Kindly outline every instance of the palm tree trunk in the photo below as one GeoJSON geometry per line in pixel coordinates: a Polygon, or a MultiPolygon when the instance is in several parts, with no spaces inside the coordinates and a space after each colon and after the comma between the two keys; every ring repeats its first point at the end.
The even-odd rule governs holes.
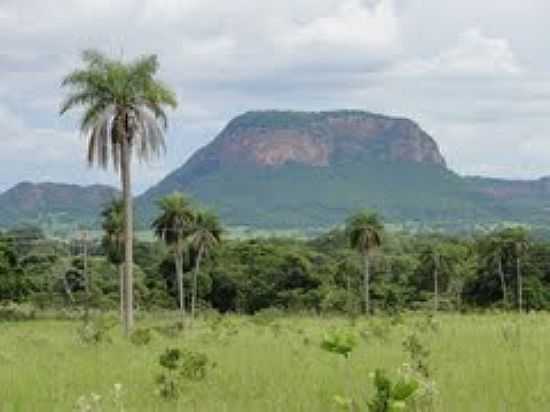
{"type": "Polygon", "coordinates": [[[502,261],[502,257],[499,257],[498,262],[498,271],[501,284],[503,305],[507,306],[507,291],[506,284],[504,276],[502,261]]]}
{"type": "Polygon", "coordinates": [[[124,266],[124,320],[123,325],[124,333],[127,337],[132,330],[134,322],[133,305],[133,212],[131,182],[131,144],[128,139],[127,133],[122,137],[121,152],[121,171],[124,211],[124,237],[125,243],[124,266]]]}
{"type": "Polygon", "coordinates": [[[437,263],[434,267],[434,311],[436,312],[438,311],[439,303],[439,287],[438,270],[437,263]]]}
{"type": "Polygon", "coordinates": [[[364,304],[365,314],[369,315],[370,311],[370,281],[369,260],[368,255],[366,252],[363,256],[364,274],[363,284],[364,288],[364,304]]]}
{"type": "Polygon", "coordinates": [[[119,275],[119,279],[120,297],[119,295],[120,301],[120,316],[121,322],[124,322],[124,307],[125,309],[124,302],[124,278],[125,280],[124,271],[124,265],[119,263],[118,267],[119,275]]]}
{"type": "Polygon", "coordinates": [[[520,258],[518,257],[517,256],[516,263],[517,276],[518,290],[518,299],[519,313],[523,313],[523,290],[522,279],[520,262],[520,258]]]}
{"type": "Polygon", "coordinates": [[[351,290],[351,286],[350,277],[348,273],[346,276],[346,295],[347,303],[346,303],[348,315],[351,316],[353,307],[352,309],[351,290]]]}
{"type": "Polygon", "coordinates": [[[176,272],[178,289],[179,307],[182,318],[185,313],[185,296],[184,292],[183,273],[183,259],[181,250],[177,249],[175,253],[175,258],[176,272]]]}
{"type": "Polygon", "coordinates": [[[192,314],[191,312],[191,317],[194,321],[196,311],[197,291],[198,287],[197,282],[198,273],[200,269],[200,265],[203,253],[203,249],[204,248],[200,247],[198,252],[193,279],[192,302],[191,306],[192,314]]]}

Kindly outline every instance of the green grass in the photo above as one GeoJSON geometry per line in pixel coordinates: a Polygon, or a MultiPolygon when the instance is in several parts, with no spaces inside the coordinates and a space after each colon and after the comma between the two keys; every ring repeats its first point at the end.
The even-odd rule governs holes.
{"type": "MultiPolygon", "coordinates": [[[[392,325],[389,319],[359,320],[353,325],[343,318],[281,317],[265,327],[248,317],[226,317],[213,331],[214,320],[200,320],[193,329],[172,338],[155,333],[153,341],[147,346],[136,346],[121,338],[118,330],[110,331],[114,342],[88,346],[79,342],[77,331],[79,323],[75,321],[40,320],[21,323],[0,323],[0,411],[72,411],[78,398],[93,393],[102,396],[103,411],[115,411],[111,396],[115,384],[122,384],[125,411],[324,411],[338,410],[333,397],[352,395],[361,405],[373,392],[370,373],[381,366],[393,375],[400,366],[408,360],[402,346],[403,338],[415,330],[430,349],[429,363],[438,391],[435,411],[550,411],[550,393],[547,388],[550,377],[550,364],[547,360],[547,350],[550,339],[550,314],[513,315],[496,314],[491,315],[442,315],[437,318],[438,330],[421,330],[426,318],[420,315],[406,315],[400,324],[392,325]],[[190,384],[178,402],[163,401],[155,392],[154,377],[159,372],[158,357],[167,347],[181,347],[203,352],[218,365],[209,372],[205,381],[190,384]],[[349,382],[344,358],[321,350],[320,343],[324,332],[335,327],[350,329],[359,336],[366,330],[371,331],[366,339],[361,339],[351,358],[352,388],[347,387],[349,382]],[[389,329],[386,342],[377,336],[377,329],[389,329]]],[[[141,321],[140,326],[167,324],[171,320],[150,318],[141,321]]]]}

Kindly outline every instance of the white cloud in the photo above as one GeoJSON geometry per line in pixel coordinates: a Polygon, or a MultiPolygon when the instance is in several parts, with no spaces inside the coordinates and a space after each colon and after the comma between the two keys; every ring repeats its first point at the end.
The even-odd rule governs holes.
{"type": "Polygon", "coordinates": [[[297,24],[281,36],[284,46],[290,49],[310,53],[318,49],[338,48],[345,51],[379,51],[388,55],[388,49],[393,49],[398,39],[398,26],[392,0],[380,1],[369,6],[360,0],[342,2],[337,9],[331,11],[330,15],[319,17],[303,25],[297,24]]]}
{"type": "Polygon", "coordinates": [[[244,110],[273,108],[311,110],[357,108],[414,118],[439,141],[450,165],[463,173],[478,173],[525,177],[548,173],[549,155],[542,147],[550,129],[550,59],[544,39],[550,14],[550,3],[545,0],[503,0],[499,2],[420,0],[280,0],[276,2],[249,0],[142,0],[97,1],[79,0],[0,0],[0,137],[3,180],[0,185],[47,176],[60,181],[117,183],[112,174],[88,170],[84,165],[84,142],[76,136],[74,117],[60,120],[56,112],[63,95],[58,83],[64,74],[79,64],[79,50],[93,46],[115,55],[133,56],[146,52],[158,53],[161,63],[161,77],[174,87],[180,99],[180,109],[170,115],[169,152],[165,159],[136,171],[136,187],[141,190],[184,162],[194,150],[211,140],[227,121],[244,110]]]}
{"type": "Polygon", "coordinates": [[[458,43],[434,57],[422,59],[416,59],[403,63],[399,63],[393,70],[394,74],[413,75],[481,76],[502,75],[516,75],[521,73],[522,69],[508,41],[503,38],[494,38],[486,36],[478,28],[471,28],[461,34],[458,43]]]}

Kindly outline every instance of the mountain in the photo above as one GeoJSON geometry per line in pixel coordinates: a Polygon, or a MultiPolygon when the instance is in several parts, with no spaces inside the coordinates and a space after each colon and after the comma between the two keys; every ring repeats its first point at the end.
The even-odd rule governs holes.
{"type": "Polygon", "coordinates": [[[549,179],[527,182],[461,176],[448,169],[435,141],[413,121],[358,111],[304,112],[265,111],[247,113],[236,118],[209,144],[198,151],[182,166],[138,198],[138,210],[146,221],[154,215],[156,199],[175,191],[186,192],[201,203],[217,210],[227,224],[265,228],[320,227],[341,223],[351,212],[367,207],[379,211],[388,221],[459,225],[466,223],[512,221],[545,222],[545,209],[550,203],[549,179]]]}
{"type": "MultiPolygon", "coordinates": [[[[350,213],[365,207],[381,212],[387,222],[446,228],[462,228],[480,223],[519,222],[541,225],[550,224],[550,177],[527,181],[461,176],[449,169],[434,139],[412,120],[356,111],[308,112],[263,111],[246,113],[232,120],[211,143],[199,150],[183,165],[136,199],[137,219],[145,227],[156,213],[156,202],[161,196],[177,191],[186,192],[200,204],[218,211],[227,225],[269,229],[303,228],[322,228],[343,222],[350,213]]],[[[115,188],[98,185],[83,187],[75,185],[49,183],[33,184],[28,182],[19,184],[0,195],[0,226],[6,227],[25,222],[56,228],[63,226],[70,228],[77,224],[97,225],[101,207],[119,193],[115,188]]]]}
{"type": "Polygon", "coordinates": [[[110,186],[96,185],[83,187],[77,185],[53,183],[35,183],[23,182],[0,194],[0,226],[7,227],[20,223],[57,224],[97,224],[100,209],[120,192],[110,186]]]}

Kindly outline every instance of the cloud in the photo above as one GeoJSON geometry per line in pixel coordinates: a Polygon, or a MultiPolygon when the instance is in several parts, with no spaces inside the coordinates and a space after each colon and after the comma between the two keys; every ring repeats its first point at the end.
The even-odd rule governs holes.
{"type": "Polygon", "coordinates": [[[517,75],[523,71],[508,41],[503,38],[494,38],[485,36],[479,28],[471,28],[461,34],[457,44],[433,57],[413,60],[399,64],[391,71],[398,75],[420,75],[467,76],[517,75]]]}
{"type": "Polygon", "coordinates": [[[414,118],[439,142],[451,166],[461,172],[530,177],[548,173],[544,138],[550,131],[550,57],[540,40],[547,32],[546,17],[550,17],[550,3],[545,0],[482,2],[471,0],[452,2],[437,0],[280,0],[276,2],[200,0],[96,0],[1,0],[0,5],[0,132],[3,187],[24,179],[39,179],[45,176],[60,181],[118,183],[114,174],[88,170],[84,162],[84,142],[79,138],[74,117],[59,118],[57,111],[64,92],[58,86],[63,75],[78,65],[82,48],[95,47],[113,55],[129,58],[147,52],[158,53],[161,65],[160,77],[174,88],[181,102],[178,110],[170,114],[169,153],[160,161],[136,171],[136,190],[142,190],[183,163],[193,151],[210,141],[231,118],[246,110],[271,108],[305,110],[355,108],[414,118]]]}

